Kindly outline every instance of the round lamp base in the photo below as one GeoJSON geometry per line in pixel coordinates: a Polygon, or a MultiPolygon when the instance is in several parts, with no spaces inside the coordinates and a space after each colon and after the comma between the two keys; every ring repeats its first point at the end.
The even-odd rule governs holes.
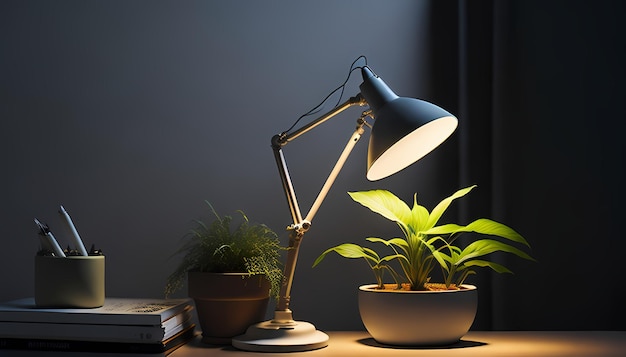
{"type": "Polygon", "coordinates": [[[293,321],[289,323],[278,323],[271,321],[266,321],[250,326],[245,333],[232,339],[232,344],[234,347],[242,350],[260,352],[296,352],[313,350],[322,348],[327,346],[329,338],[327,334],[318,330],[311,323],[300,321],[293,321]]]}

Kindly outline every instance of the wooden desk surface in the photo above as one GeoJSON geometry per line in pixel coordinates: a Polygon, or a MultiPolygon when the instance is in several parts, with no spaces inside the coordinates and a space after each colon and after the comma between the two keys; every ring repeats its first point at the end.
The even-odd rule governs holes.
{"type": "MultiPolygon", "coordinates": [[[[378,357],[391,356],[473,356],[487,357],[492,356],[530,356],[534,357],[549,356],[561,356],[566,357],[579,356],[584,357],[611,356],[626,356],[626,331],[574,331],[568,332],[558,331],[492,331],[486,332],[470,331],[459,344],[449,347],[427,348],[407,348],[383,346],[375,342],[367,332],[332,332],[327,332],[330,338],[329,345],[322,349],[306,352],[289,353],[288,356],[354,356],[361,357],[374,356],[378,357]]],[[[279,356],[286,357],[286,353],[263,353],[239,351],[230,346],[224,347],[217,347],[202,344],[199,340],[195,340],[171,353],[169,357],[216,356],[229,356],[234,357],[255,355],[260,357],[279,356]]]]}
{"type": "MultiPolygon", "coordinates": [[[[307,352],[281,353],[248,352],[237,350],[230,346],[218,347],[204,344],[197,338],[171,353],[168,357],[232,357],[253,356],[262,357],[283,356],[306,356],[310,357],[323,356],[350,356],[363,357],[374,356],[378,357],[393,356],[441,356],[488,357],[492,356],[505,357],[517,357],[521,356],[536,357],[587,357],[626,356],[626,331],[488,331],[470,331],[459,344],[447,347],[431,348],[406,348],[383,346],[375,342],[368,333],[363,331],[349,332],[339,332],[325,331],[330,337],[329,345],[321,349],[307,352]]],[[[154,357],[163,355],[142,354],[134,355],[115,353],[103,353],[99,352],[87,353],[82,352],[78,353],[16,350],[0,350],[0,357],[36,357],[50,356],[57,357],[74,355],[84,357],[114,357],[133,356],[154,357]]]]}

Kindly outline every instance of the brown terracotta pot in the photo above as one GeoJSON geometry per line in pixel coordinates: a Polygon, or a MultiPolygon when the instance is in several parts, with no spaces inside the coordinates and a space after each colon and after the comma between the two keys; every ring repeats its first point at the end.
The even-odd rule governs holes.
{"type": "Polygon", "coordinates": [[[250,325],[264,320],[269,300],[270,288],[270,283],[264,275],[257,275],[251,276],[246,273],[210,273],[189,271],[188,276],[188,294],[194,300],[198,316],[198,321],[202,330],[202,341],[211,344],[230,344],[232,337],[243,334],[250,325]]]}

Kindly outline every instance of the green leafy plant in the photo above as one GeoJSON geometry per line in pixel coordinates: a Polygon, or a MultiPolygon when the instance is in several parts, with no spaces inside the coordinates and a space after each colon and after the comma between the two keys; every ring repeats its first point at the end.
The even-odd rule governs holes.
{"type": "Polygon", "coordinates": [[[488,267],[499,273],[512,273],[509,269],[500,264],[483,259],[487,255],[499,251],[513,254],[519,257],[530,260],[535,260],[522,250],[501,240],[486,238],[473,241],[464,248],[459,247],[453,244],[462,233],[472,232],[502,238],[530,248],[528,242],[517,232],[504,224],[485,218],[478,219],[466,225],[450,224],[436,225],[453,200],[467,195],[476,185],[459,190],[436,205],[431,212],[417,203],[417,194],[414,195],[412,207],[387,190],[377,190],[354,192],[348,192],[352,199],[376,213],[398,224],[404,236],[387,240],[375,237],[366,238],[368,242],[379,243],[390,249],[392,254],[381,256],[375,250],[352,243],[344,243],[328,249],[317,258],[313,265],[318,265],[329,253],[334,252],[346,258],[364,258],[372,270],[379,288],[384,288],[384,273],[390,273],[398,288],[407,284],[411,290],[428,290],[432,288],[430,281],[432,271],[437,265],[442,269],[445,289],[457,289],[470,274],[475,274],[476,267],[488,267]],[[395,270],[390,263],[395,261],[399,263],[401,273],[395,270]]]}
{"type": "Polygon", "coordinates": [[[164,295],[168,296],[181,288],[188,271],[196,271],[218,273],[247,273],[251,275],[265,274],[271,284],[271,295],[276,298],[278,296],[283,275],[280,261],[282,248],[277,234],[264,224],[252,224],[243,211],[239,210],[240,219],[235,228],[231,227],[233,220],[232,216],[220,216],[209,202],[206,202],[214,216],[214,220],[208,224],[201,220],[195,220],[196,226],[185,236],[186,241],[183,245],[174,255],[185,253],[178,267],[167,279],[164,295]]]}

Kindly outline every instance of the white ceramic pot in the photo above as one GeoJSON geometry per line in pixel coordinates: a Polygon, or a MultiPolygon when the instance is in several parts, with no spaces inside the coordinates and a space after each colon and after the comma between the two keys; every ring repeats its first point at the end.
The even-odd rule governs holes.
{"type": "Polygon", "coordinates": [[[367,330],[376,341],[383,344],[409,346],[425,346],[448,345],[458,342],[468,331],[474,320],[477,309],[477,288],[472,285],[462,285],[460,290],[426,291],[380,290],[376,289],[376,284],[359,286],[358,298],[359,308],[362,321],[367,330]]]}

